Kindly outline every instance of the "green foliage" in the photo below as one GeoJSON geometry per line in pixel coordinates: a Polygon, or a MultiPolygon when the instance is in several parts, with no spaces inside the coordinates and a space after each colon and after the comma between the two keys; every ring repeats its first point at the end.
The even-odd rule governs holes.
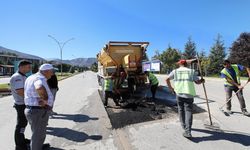
{"type": "MultiPolygon", "coordinates": [[[[69,72],[69,71],[71,67],[71,65],[69,64],[62,64],[62,72],[69,72]]],[[[61,64],[54,65],[56,66],[54,67],[58,68],[58,72],[61,72],[61,64]]]]}
{"type": "Polygon", "coordinates": [[[207,73],[208,67],[210,64],[210,60],[206,55],[205,51],[203,49],[199,54],[200,64],[201,62],[202,75],[207,76],[208,76],[208,71],[207,73]]]}
{"type": "Polygon", "coordinates": [[[183,54],[184,58],[187,59],[193,59],[195,57],[196,53],[196,44],[192,41],[191,37],[189,37],[187,43],[185,45],[185,50],[183,54]]]}
{"type": "Polygon", "coordinates": [[[176,62],[181,58],[181,54],[180,53],[177,49],[173,48],[172,49],[170,45],[166,50],[161,53],[163,54],[159,54],[157,58],[161,61],[162,61],[163,64],[162,69],[162,73],[164,73],[169,72],[176,68],[176,62]]]}
{"type": "Polygon", "coordinates": [[[154,57],[153,55],[152,60],[160,60],[160,58],[161,54],[160,54],[159,50],[155,50],[154,53],[155,51],[154,57]]]}
{"type": "Polygon", "coordinates": [[[96,62],[92,64],[90,68],[91,71],[96,72],[98,71],[98,64],[96,62]]]}
{"type": "Polygon", "coordinates": [[[210,64],[208,68],[208,73],[211,74],[219,74],[221,70],[223,67],[222,65],[226,55],[225,50],[224,43],[225,42],[220,39],[222,38],[221,35],[218,35],[213,46],[211,48],[209,56],[210,61],[209,65],[210,64]]]}
{"type": "Polygon", "coordinates": [[[240,34],[240,35],[237,39],[237,40],[233,42],[232,47],[230,47],[230,54],[229,58],[232,63],[235,63],[240,64],[247,67],[250,67],[250,32],[244,32],[240,34]]]}

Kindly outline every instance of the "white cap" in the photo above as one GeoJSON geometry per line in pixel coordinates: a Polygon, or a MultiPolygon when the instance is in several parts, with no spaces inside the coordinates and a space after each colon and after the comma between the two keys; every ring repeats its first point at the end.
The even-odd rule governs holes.
{"type": "Polygon", "coordinates": [[[39,70],[43,71],[46,70],[53,70],[54,69],[52,65],[50,64],[44,64],[40,66],[39,70]]]}

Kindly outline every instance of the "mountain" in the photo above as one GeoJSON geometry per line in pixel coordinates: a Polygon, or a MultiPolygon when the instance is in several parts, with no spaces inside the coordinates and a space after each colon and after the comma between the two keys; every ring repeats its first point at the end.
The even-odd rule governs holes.
{"type": "MultiPolygon", "coordinates": [[[[54,59],[56,58],[50,59],[45,59],[38,56],[32,55],[25,53],[20,52],[15,50],[13,50],[0,46],[0,56],[1,54],[6,55],[15,55],[19,58],[30,59],[37,59],[41,61],[49,61],[54,63],[52,64],[61,64],[61,60],[59,59],[54,59]]],[[[95,62],[97,62],[97,59],[95,58],[75,58],[77,59],[67,60],[63,60],[63,63],[68,64],[75,66],[84,66],[89,67],[95,62]]]]}
{"type": "MultiPolygon", "coordinates": [[[[97,62],[97,59],[95,58],[75,58],[77,59],[67,60],[63,60],[63,63],[68,64],[75,66],[82,66],[80,67],[84,66],[89,67],[94,63],[97,62]]],[[[50,61],[51,61],[55,64],[60,64],[61,62],[61,60],[59,59],[46,59],[50,61]]]]}
{"type": "Polygon", "coordinates": [[[42,61],[46,60],[42,58],[37,56],[24,53],[14,50],[13,50],[0,46],[0,53],[5,54],[13,54],[17,56],[19,58],[33,59],[37,59],[42,61]]]}

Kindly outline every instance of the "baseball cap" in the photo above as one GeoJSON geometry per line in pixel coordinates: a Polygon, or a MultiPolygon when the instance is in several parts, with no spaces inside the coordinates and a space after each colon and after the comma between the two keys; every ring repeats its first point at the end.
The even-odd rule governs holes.
{"type": "Polygon", "coordinates": [[[182,64],[183,65],[187,63],[185,59],[181,59],[176,63],[178,64],[182,64]]]}
{"type": "Polygon", "coordinates": [[[43,71],[46,70],[53,70],[55,68],[50,64],[44,64],[40,66],[39,70],[43,71]]]}

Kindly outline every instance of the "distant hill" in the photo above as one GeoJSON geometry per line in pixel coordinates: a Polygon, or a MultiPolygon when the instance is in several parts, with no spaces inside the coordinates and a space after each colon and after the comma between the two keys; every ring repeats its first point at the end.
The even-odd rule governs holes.
{"type": "Polygon", "coordinates": [[[14,54],[19,58],[34,59],[36,59],[44,61],[45,59],[42,58],[37,56],[24,53],[14,50],[13,50],[0,46],[0,53],[5,54],[14,54]]]}
{"type": "MultiPolygon", "coordinates": [[[[15,55],[19,58],[33,59],[37,59],[43,61],[51,61],[55,64],[60,64],[61,62],[61,60],[59,59],[54,59],[56,58],[50,59],[45,59],[38,56],[32,55],[25,53],[20,52],[15,50],[13,50],[0,46],[0,55],[1,53],[5,55],[7,54],[8,55],[15,55]]],[[[97,62],[97,59],[95,58],[75,58],[77,59],[67,60],[63,60],[63,63],[68,64],[75,66],[82,66],[80,67],[84,66],[89,67],[95,62],[97,62]]]]}
{"type": "MultiPolygon", "coordinates": [[[[84,66],[89,67],[94,63],[97,62],[97,59],[95,58],[75,58],[77,59],[67,60],[63,60],[63,63],[68,64],[75,66],[82,66],[80,67],[84,66]]],[[[59,59],[46,59],[49,61],[53,61],[53,63],[58,64],[62,63],[61,62],[61,60],[59,59]]]]}

